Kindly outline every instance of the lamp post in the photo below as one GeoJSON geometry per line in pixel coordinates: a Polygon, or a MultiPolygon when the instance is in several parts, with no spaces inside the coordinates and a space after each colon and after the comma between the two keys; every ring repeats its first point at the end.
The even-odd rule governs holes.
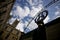
{"type": "Polygon", "coordinates": [[[33,36],[33,40],[37,40],[35,39],[40,40],[46,40],[46,32],[43,20],[47,17],[48,13],[48,12],[49,11],[45,10],[42,12],[36,17],[35,22],[38,26],[37,30],[35,32],[34,30],[33,36]]]}

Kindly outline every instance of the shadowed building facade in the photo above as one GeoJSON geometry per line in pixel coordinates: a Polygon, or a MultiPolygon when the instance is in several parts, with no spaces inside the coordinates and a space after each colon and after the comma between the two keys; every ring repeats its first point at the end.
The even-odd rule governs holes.
{"type": "Polygon", "coordinates": [[[0,39],[3,40],[19,40],[21,36],[21,32],[15,28],[19,22],[20,21],[15,20],[15,22],[11,25],[8,23],[6,23],[3,29],[0,33],[0,39]]]}
{"type": "Polygon", "coordinates": [[[0,0],[0,30],[2,30],[4,25],[5,25],[8,20],[10,16],[10,12],[13,6],[15,0],[0,0]]]}
{"type": "Polygon", "coordinates": [[[10,12],[13,6],[15,0],[0,0],[0,40],[19,40],[20,36],[21,36],[21,32],[15,28],[19,22],[18,20],[14,20],[16,21],[11,25],[8,23],[6,22],[11,18],[10,13],[10,12]]]}

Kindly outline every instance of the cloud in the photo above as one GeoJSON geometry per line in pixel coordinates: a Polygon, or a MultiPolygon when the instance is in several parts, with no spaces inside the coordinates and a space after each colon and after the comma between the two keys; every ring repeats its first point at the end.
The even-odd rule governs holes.
{"type": "Polygon", "coordinates": [[[60,17],[60,11],[56,11],[55,14],[56,19],[57,18],[60,17]]]}
{"type": "Polygon", "coordinates": [[[27,27],[31,30],[32,30],[38,27],[34,20],[33,20],[29,26],[27,27]]]}
{"type": "Polygon", "coordinates": [[[29,7],[25,6],[24,9],[22,8],[18,5],[17,7],[16,5],[16,10],[12,11],[13,12],[13,16],[16,15],[14,16],[18,16],[22,19],[27,16],[28,16],[29,13],[30,17],[34,17],[43,7],[44,6],[40,6],[36,8],[33,6],[32,5],[32,10],[29,9],[29,7]]]}
{"type": "Polygon", "coordinates": [[[16,10],[21,18],[23,18],[28,15],[30,11],[28,7],[26,7],[23,9],[19,6],[17,6],[17,10],[16,10]]]}
{"type": "MultiPolygon", "coordinates": [[[[16,16],[16,17],[19,16],[20,22],[17,26],[16,29],[17,29],[23,32],[24,30],[23,29],[24,25],[27,25],[28,24],[28,20],[27,22],[26,20],[24,24],[22,21],[23,18],[25,21],[24,17],[28,17],[28,16],[33,18],[43,7],[42,0],[27,0],[27,2],[29,2],[31,7],[31,11],[30,9],[27,4],[27,6],[23,6],[25,7],[23,9],[20,5],[16,4],[13,6],[17,9],[13,10],[12,9],[11,15],[16,16]]],[[[29,26],[28,29],[29,27],[31,31],[32,30],[36,28],[37,28],[37,26],[33,20],[32,22],[29,26]]],[[[30,20],[32,19],[27,19],[30,20]]]]}
{"type": "Polygon", "coordinates": [[[30,12],[30,16],[33,17],[43,8],[41,7],[38,8],[32,7],[32,10],[30,12]]]}
{"type": "Polygon", "coordinates": [[[38,27],[34,20],[33,20],[28,27],[27,24],[25,28],[27,29],[24,30],[24,34],[25,33],[29,32],[37,28],[38,27]]]}
{"type": "Polygon", "coordinates": [[[6,23],[9,23],[11,26],[13,24],[16,19],[17,18],[12,18],[6,23]]]}
{"type": "Polygon", "coordinates": [[[48,15],[44,21],[44,24],[48,23],[50,18],[49,17],[48,15]]]}
{"type": "Polygon", "coordinates": [[[60,17],[60,6],[59,5],[55,7],[57,10],[55,13],[55,16],[56,18],[60,17]]]}
{"type": "Polygon", "coordinates": [[[40,6],[41,3],[42,5],[43,1],[41,0],[27,0],[30,4],[31,6],[38,7],[40,6]]]}
{"type": "Polygon", "coordinates": [[[60,14],[60,11],[56,11],[55,14],[56,16],[60,14]]]}
{"type": "Polygon", "coordinates": [[[16,25],[16,29],[21,30],[19,31],[24,32],[24,28],[23,30],[24,24],[19,22],[17,26],[16,25]]]}

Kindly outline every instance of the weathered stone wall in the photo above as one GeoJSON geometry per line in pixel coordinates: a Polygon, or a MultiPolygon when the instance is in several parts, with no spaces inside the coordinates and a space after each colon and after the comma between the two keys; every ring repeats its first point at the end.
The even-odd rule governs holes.
{"type": "Polygon", "coordinates": [[[16,20],[11,26],[9,23],[6,22],[9,20],[10,17],[11,19],[10,12],[13,6],[15,0],[0,0],[0,40],[19,40],[21,36],[21,32],[15,28],[19,22],[19,21],[16,20]]]}
{"type": "Polygon", "coordinates": [[[19,40],[21,36],[21,32],[12,26],[8,24],[7,23],[4,29],[4,31],[3,29],[0,33],[0,39],[3,40],[19,40]]]}
{"type": "Polygon", "coordinates": [[[10,12],[14,3],[15,0],[2,0],[4,1],[0,1],[0,29],[1,31],[3,27],[6,23],[10,16],[10,12]]]}

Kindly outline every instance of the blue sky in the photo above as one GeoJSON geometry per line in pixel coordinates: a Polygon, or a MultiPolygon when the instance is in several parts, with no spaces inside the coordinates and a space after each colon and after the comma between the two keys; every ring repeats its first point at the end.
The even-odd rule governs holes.
{"type": "MultiPolygon", "coordinates": [[[[34,19],[29,26],[28,26],[26,30],[23,29],[27,27],[26,26],[31,19],[40,11],[41,11],[42,8],[44,8],[44,6],[48,4],[48,3],[52,1],[53,0],[16,0],[14,5],[12,9],[10,15],[13,17],[11,18],[9,23],[11,24],[15,21],[14,20],[18,19],[16,20],[20,21],[17,26],[16,29],[20,30],[21,31],[26,33],[33,30],[34,29],[38,27],[36,23],[35,24],[34,19]]],[[[57,18],[58,17],[60,17],[60,3],[58,1],[57,3],[47,8],[45,9],[47,9],[49,13],[47,17],[44,21],[44,23],[47,23],[57,18]]]]}

